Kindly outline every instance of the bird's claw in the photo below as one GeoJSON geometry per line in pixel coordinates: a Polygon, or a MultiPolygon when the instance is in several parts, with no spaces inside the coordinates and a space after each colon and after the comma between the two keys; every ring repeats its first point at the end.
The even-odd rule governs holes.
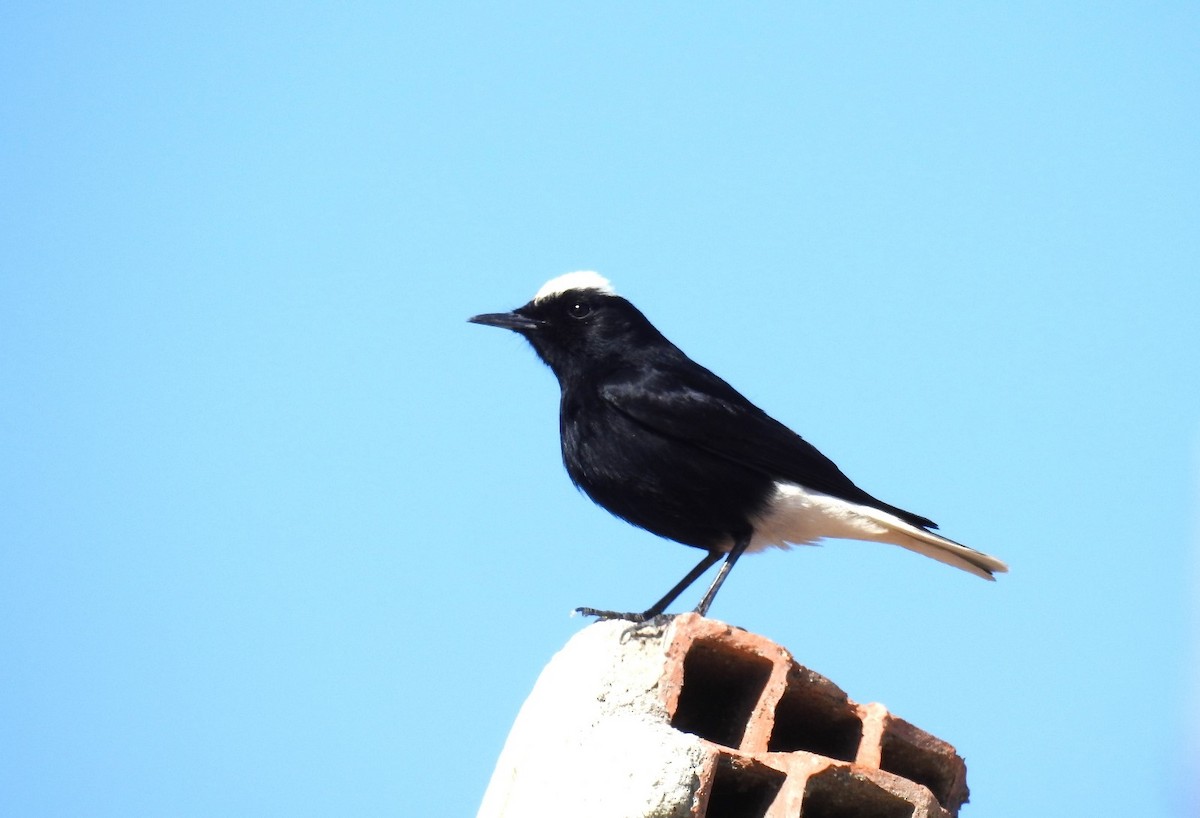
{"type": "Polygon", "coordinates": [[[662,613],[648,616],[646,613],[618,612],[583,607],[575,609],[576,613],[586,616],[596,616],[600,621],[621,620],[631,622],[630,626],[623,631],[621,637],[622,644],[630,638],[655,636],[660,634],[665,627],[674,619],[675,615],[662,613]]]}
{"type": "Polygon", "coordinates": [[[644,614],[631,612],[621,612],[606,610],[596,609],[588,607],[577,607],[574,612],[584,616],[594,617],[601,621],[619,619],[639,623],[645,622],[646,618],[644,614]]]}

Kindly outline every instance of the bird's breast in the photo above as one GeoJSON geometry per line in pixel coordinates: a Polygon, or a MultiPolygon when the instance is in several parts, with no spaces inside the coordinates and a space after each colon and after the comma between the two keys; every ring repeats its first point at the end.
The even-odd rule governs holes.
{"type": "Polygon", "coordinates": [[[572,481],[596,503],[626,521],[669,539],[705,549],[719,547],[731,538],[745,533],[773,491],[773,481],[764,475],[717,456],[683,440],[668,437],[642,425],[597,398],[594,403],[564,397],[560,419],[563,462],[572,481]]]}

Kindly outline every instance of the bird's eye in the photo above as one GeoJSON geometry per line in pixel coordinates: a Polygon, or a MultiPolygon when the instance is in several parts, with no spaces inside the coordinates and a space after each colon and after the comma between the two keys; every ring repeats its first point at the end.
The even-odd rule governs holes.
{"type": "Polygon", "coordinates": [[[572,318],[579,319],[585,318],[591,313],[592,309],[590,305],[580,302],[574,302],[568,308],[568,313],[572,318]]]}

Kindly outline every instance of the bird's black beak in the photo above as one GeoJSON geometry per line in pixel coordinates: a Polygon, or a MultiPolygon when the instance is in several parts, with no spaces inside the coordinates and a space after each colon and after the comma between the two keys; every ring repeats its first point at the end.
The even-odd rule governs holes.
{"type": "Polygon", "coordinates": [[[519,332],[525,332],[534,330],[541,326],[540,322],[526,317],[516,312],[484,314],[474,316],[468,319],[469,322],[478,324],[503,328],[519,332]]]}

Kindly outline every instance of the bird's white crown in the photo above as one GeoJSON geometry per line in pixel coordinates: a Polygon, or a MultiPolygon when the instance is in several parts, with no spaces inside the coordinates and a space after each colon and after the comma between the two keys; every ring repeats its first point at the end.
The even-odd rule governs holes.
{"type": "Polygon", "coordinates": [[[561,275],[548,281],[538,290],[533,300],[536,303],[567,291],[585,289],[596,290],[609,295],[616,295],[615,290],[607,279],[593,271],[577,271],[561,275]]]}

